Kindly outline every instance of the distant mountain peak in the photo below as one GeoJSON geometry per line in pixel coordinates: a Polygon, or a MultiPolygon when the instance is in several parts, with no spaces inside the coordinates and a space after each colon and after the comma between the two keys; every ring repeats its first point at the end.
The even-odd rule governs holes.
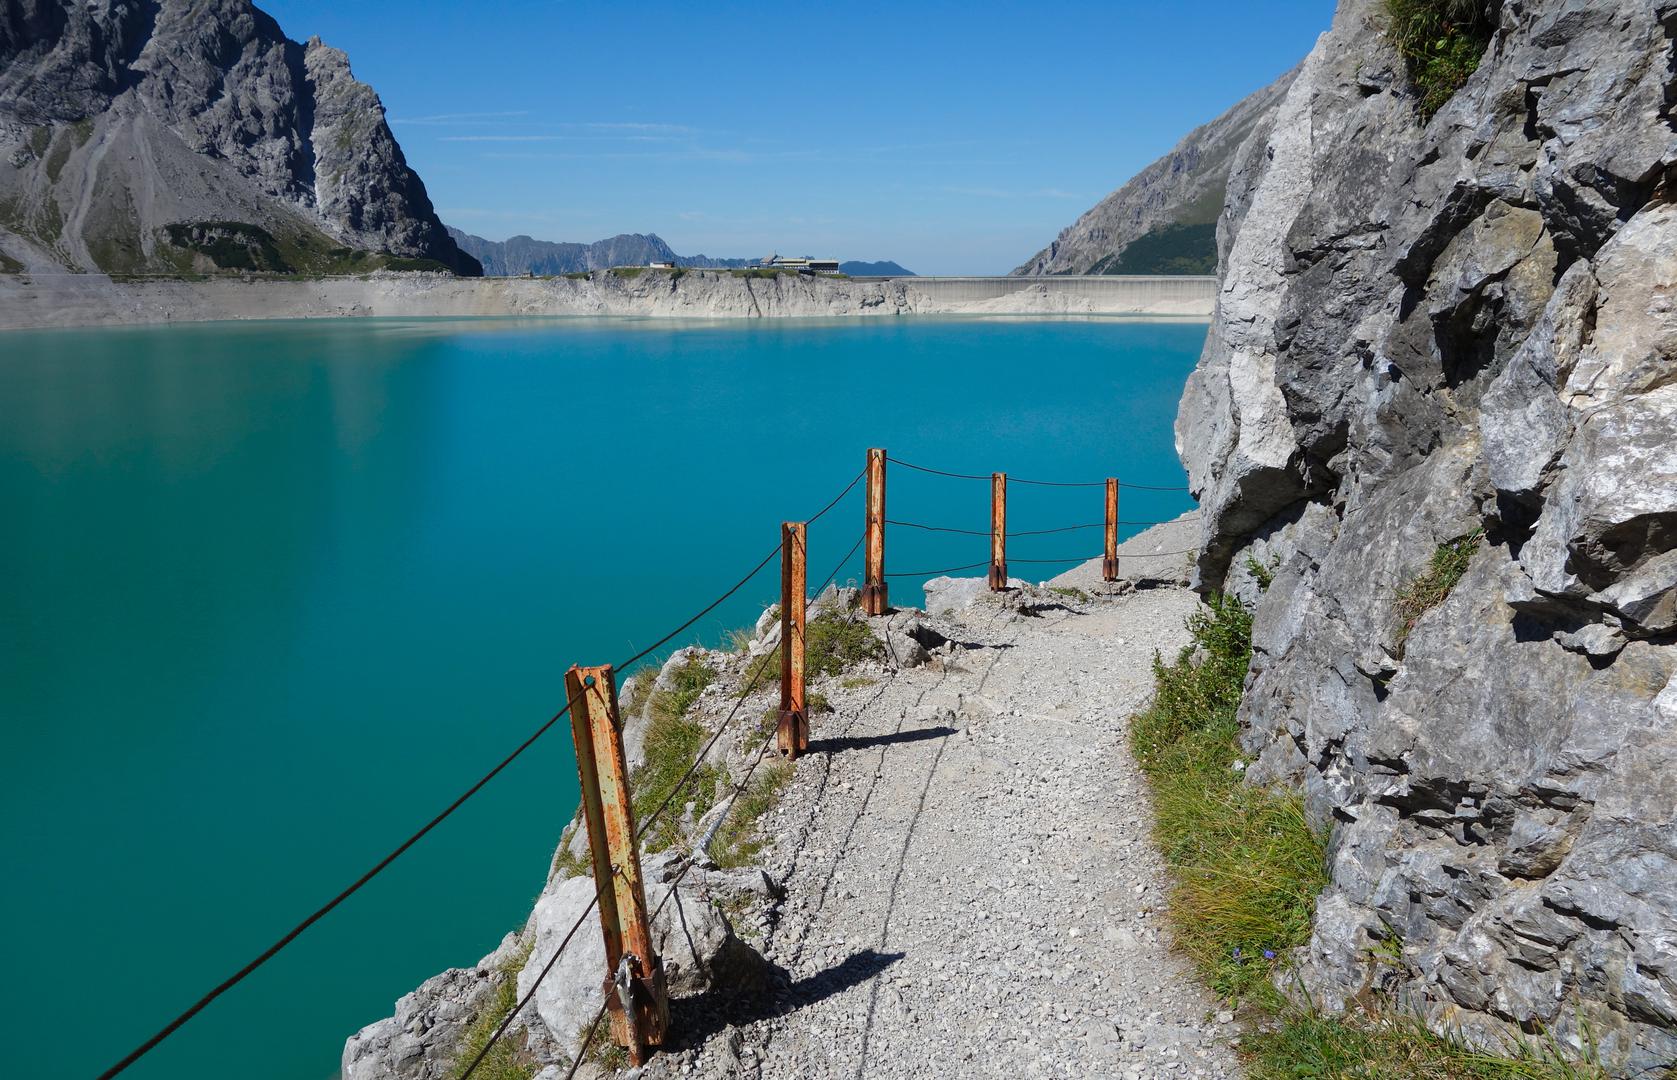
{"type": "Polygon", "coordinates": [[[1186,135],[1170,152],[1150,164],[1064,229],[1053,242],[1013,271],[1013,275],[1092,274],[1214,273],[1216,268],[1215,226],[1223,205],[1227,181],[1237,150],[1258,126],[1268,123],[1298,71],[1297,67],[1186,135]]]}
{"type": "Polygon", "coordinates": [[[372,88],[354,78],[346,53],[312,38],[304,45],[286,37],[274,20],[245,0],[168,0],[145,4],[67,0],[0,3],[0,207],[0,246],[25,265],[119,272],[176,272],[232,269],[319,270],[419,262],[472,274],[478,268],[448,237],[418,176],[409,167],[372,88]],[[214,237],[202,248],[180,247],[173,238],[214,237]]]}

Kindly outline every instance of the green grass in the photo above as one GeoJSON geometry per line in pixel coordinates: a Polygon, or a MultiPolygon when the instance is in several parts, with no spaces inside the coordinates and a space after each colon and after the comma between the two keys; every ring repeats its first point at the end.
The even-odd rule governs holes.
{"type": "Polygon", "coordinates": [[[1279,564],[1278,560],[1273,560],[1267,565],[1259,560],[1252,554],[1248,553],[1244,562],[1245,568],[1249,574],[1259,586],[1260,591],[1266,591],[1273,582],[1279,564]]]}
{"type": "Polygon", "coordinates": [[[862,675],[849,675],[839,679],[839,684],[842,688],[847,690],[863,688],[874,685],[878,681],[871,677],[862,675]]]}
{"type": "MultiPolygon", "coordinates": [[[[488,1008],[479,1014],[463,1036],[448,1074],[449,1080],[458,1080],[481,1051],[499,1026],[513,1010],[517,1002],[517,974],[529,957],[530,948],[525,946],[503,964],[501,970],[503,977],[488,1008]]],[[[522,1040],[509,1037],[497,1042],[471,1076],[476,1080],[529,1080],[536,1072],[535,1066],[523,1053],[522,1040]]]]}
{"type": "Polygon", "coordinates": [[[1057,595],[1082,602],[1090,601],[1090,595],[1080,588],[1061,586],[1052,586],[1047,590],[1057,595]]]}
{"type": "Polygon", "coordinates": [[[719,867],[732,868],[752,864],[759,856],[767,840],[757,834],[756,825],[763,815],[777,803],[783,790],[793,777],[794,770],[790,762],[776,761],[761,766],[732,808],[711,846],[711,855],[719,867]]]}
{"type": "Polygon", "coordinates": [[[806,628],[806,678],[840,675],[855,664],[884,656],[884,646],[866,624],[850,619],[835,611],[827,610],[808,622],[806,628]]]}
{"type": "Polygon", "coordinates": [[[1442,544],[1434,551],[1427,568],[1399,590],[1396,601],[1396,612],[1401,621],[1396,642],[1400,653],[1414,627],[1426,612],[1442,603],[1465,574],[1473,556],[1483,541],[1483,529],[1478,529],[1466,535],[1442,544]]]}
{"type": "Polygon", "coordinates": [[[1312,1011],[1290,1010],[1276,1028],[1254,1034],[1246,1043],[1251,1056],[1248,1069],[1250,1080],[1298,1080],[1303,1077],[1342,1080],[1605,1080],[1608,1074],[1596,1063],[1591,1049],[1582,1062],[1546,1035],[1508,1040],[1498,1053],[1476,1049],[1458,1037],[1431,1032],[1417,1017],[1393,1012],[1355,1019],[1312,1011]]]}
{"type": "MultiPolygon", "coordinates": [[[[650,718],[646,734],[644,761],[630,777],[631,796],[637,827],[643,827],[654,811],[673,794],[710,734],[704,726],[687,714],[702,693],[717,677],[717,671],[696,655],[672,673],[671,686],[653,691],[649,700],[650,718]]],[[[681,840],[681,807],[690,802],[695,803],[695,813],[702,814],[714,804],[717,784],[725,777],[721,769],[714,765],[700,768],[671,807],[644,838],[643,847],[650,852],[663,851],[681,840]]]]}
{"type": "Polygon", "coordinates": [[[1511,1041],[1496,1054],[1474,1049],[1458,1038],[1432,1032],[1417,1018],[1380,1002],[1368,1012],[1334,1015],[1294,1005],[1273,988],[1271,977],[1288,950],[1307,941],[1316,896],[1326,887],[1324,837],[1311,828],[1297,795],[1248,785],[1234,766],[1239,759],[1237,714],[1250,657],[1251,613],[1234,597],[1214,597],[1188,620],[1193,642],[1171,665],[1155,657],[1156,695],[1151,706],[1132,720],[1132,745],[1152,788],[1156,839],[1173,876],[1168,912],[1176,940],[1205,982],[1223,998],[1247,1005],[1246,1017],[1257,1022],[1243,1044],[1250,1080],[1605,1080],[1606,1073],[1590,1062],[1578,1063],[1550,1038],[1511,1041]]]}
{"type": "Polygon", "coordinates": [[[1220,995],[1233,1000],[1268,989],[1273,958],[1307,941],[1315,898],[1326,884],[1323,838],[1311,829],[1298,796],[1248,785],[1233,767],[1239,757],[1237,712],[1250,656],[1251,613],[1234,597],[1216,597],[1189,619],[1189,630],[1203,657],[1195,664],[1193,647],[1185,649],[1172,665],[1155,656],[1156,697],[1151,706],[1132,721],[1132,744],[1154,791],[1155,837],[1174,875],[1170,907],[1179,942],[1207,983],[1220,995]]]}
{"type": "Polygon", "coordinates": [[[1418,108],[1424,120],[1429,120],[1469,78],[1479,65],[1494,29],[1485,0],[1386,0],[1386,8],[1391,20],[1387,33],[1405,61],[1411,82],[1420,99],[1418,108]]]}

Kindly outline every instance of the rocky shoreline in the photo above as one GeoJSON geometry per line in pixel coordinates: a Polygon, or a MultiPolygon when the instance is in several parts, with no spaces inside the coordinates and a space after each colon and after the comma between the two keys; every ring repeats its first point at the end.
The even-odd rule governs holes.
{"type": "Polygon", "coordinates": [[[0,329],[40,328],[226,320],[365,317],[604,316],[715,318],[942,315],[1060,315],[1125,316],[1203,320],[1211,314],[1214,282],[1208,278],[883,279],[860,280],[791,274],[757,275],[725,271],[645,269],[548,278],[460,278],[445,274],[393,272],[342,278],[216,278],[198,281],[159,279],[116,281],[99,274],[0,274],[0,329]]]}

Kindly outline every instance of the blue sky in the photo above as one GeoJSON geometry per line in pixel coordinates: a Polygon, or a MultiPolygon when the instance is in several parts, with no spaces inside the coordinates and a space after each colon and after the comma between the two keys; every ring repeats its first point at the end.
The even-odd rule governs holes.
{"type": "Polygon", "coordinates": [[[399,0],[257,0],[294,39],[318,35],[349,53],[354,72],[379,92],[405,153],[424,179],[444,221],[495,240],[523,232],[543,239],[589,241],[621,232],[657,232],[681,253],[755,257],[769,252],[896,260],[920,273],[1003,273],[1025,260],[1083,211],[1183,136],[1298,61],[1331,19],[1333,0],[1249,2],[702,4],[505,0],[493,4],[399,0]]]}

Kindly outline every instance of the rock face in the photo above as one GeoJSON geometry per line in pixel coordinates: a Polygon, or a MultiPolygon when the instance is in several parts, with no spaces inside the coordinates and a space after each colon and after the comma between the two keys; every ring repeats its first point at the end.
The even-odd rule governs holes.
{"type": "Polygon", "coordinates": [[[1302,785],[1315,818],[1331,828],[1331,885],[1319,902],[1314,939],[1299,958],[1303,987],[1330,1006],[1379,990],[1485,1041],[1543,1028],[1576,1045],[1591,1038],[1616,1074],[1641,1075],[1677,1060],[1677,432],[1677,61],[1677,0],[1506,0],[1479,70],[1425,126],[1400,59],[1385,40],[1379,0],[1342,0],[1332,28],[1311,53],[1274,113],[1235,156],[1219,230],[1221,288],[1213,328],[1178,415],[1177,442],[1203,510],[1198,587],[1232,589],[1257,599],[1254,662],[1242,715],[1255,780],[1302,785]],[[1479,542],[1465,573],[1441,604],[1410,619],[1396,605],[1442,543],[1479,542]],[[1274,583],[1260,595],[1247,560],[1275,568],[1274,583]]]}
{"type": "Polygon", "coordinates": [[[1293,70],[1246,98],[1214,120],[1193,130],[1166,154],[1102,200],[1059,234],[1055,241],[1011,273],[1019,275],[1130,273],[1210,273],[1215,256],[1213,236],[1235,152],[1256,132],[1266,132],[1276,108],[1296,74],[1293,70]]]}
{"type": "Polygon", "coordinates": [[[247,0],[160,0],[153,2],[18,0],[0,5],[0,251],[27,269],[126,272],[267,268],[238,250],[265,245],[286,268],[320,271],[373,254],[434,261],[459,273],[476,273],[478,265],[449,239],[389,128],[376,93],[353,78],[345,55],[315,39],[299,45],[247,0]],[[204,223],[241,226],[245,239],[236,245],[193,245],[181,236],[204,223]]]}

